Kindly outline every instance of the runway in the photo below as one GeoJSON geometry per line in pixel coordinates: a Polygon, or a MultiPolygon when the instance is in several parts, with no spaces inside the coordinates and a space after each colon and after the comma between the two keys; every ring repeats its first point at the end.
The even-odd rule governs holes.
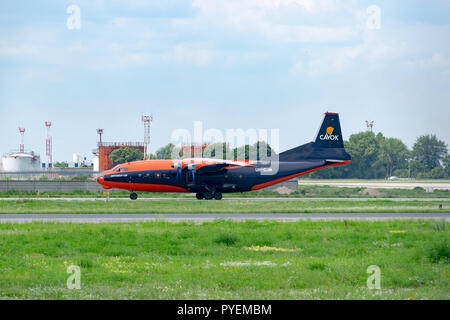
{"type": "Polygon", "coordinates": [[[321,186],[345,187],[358,188],[369,188],[396,189],[408,189],[410,190],[419,187],[426,189],[427,188],[437,189],[444,190],[450,190],[450,183],[441,182],[435,183],[424,181],[410,181],[406,182],[398,181],[347,181],[319,180],[308,181],[310,180],[300,180],[298,185],[306,186],[310,185],[321,186]]]}
{"type": "Polygon", "coordinates": [[[450,213],[327,213],[309,213],[305,214],[295,213],[290,214],[274,213],[249,213],[243,214],[239,213],[233,214],[194,214],[179,213],[175,214],[0,214],[0,223],[20,223],[43,222],[76,223],[115,223],[126,222],[130,223],[158,221],[177,222],[183,222],[187,221],[196,222],[208,222],[220,219],[224,220],[239,221],[253,220],[260,221],[274,221],[291,222],[308,220],[315,221],[333,221],[337,220],[370,221],[403,220],[441,220],[450,221],[450,213]]]}
{"type": "MultiPolygon", "coordinates": [[[[328,198],[325,197],[303,198],[275,197],[269,198],[257,198],[235,197],[231,197],[229,198],[224,198],[220,201],[235,201],[239,200],[250,201],[381,201],[385,200],[392,201],[439,201],[446,202],[450,201],[450,198],[367,198],[369,197],[361,198],[336,198],[338,197],[328,198]]],[[[59,198],[55,197],[51,198],[35,197],[13,197],[9,198],[0,198],[0,201],[16,200],[30,200],[71,201],[106,201],[106,198],[81,198],[63,197],[59,198]]],[[[172,197],[139,198],[134,201],[161,201],[165,200],[174,201],[198,201],[194,196],[191,198],[170,198],[172,197]]],[[[111,197],[109,201],[117,200],[124,201],[131,201],[128,197],[124,198],[115,198],[111,197]]]]}

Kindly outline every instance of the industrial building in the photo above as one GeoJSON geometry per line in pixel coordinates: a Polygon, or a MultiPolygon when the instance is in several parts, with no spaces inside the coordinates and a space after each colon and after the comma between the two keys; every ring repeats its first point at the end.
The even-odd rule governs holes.
{"type": "Polygon", "coordinates": [[[143,153],[145,157],[147,151],[147,147],[150,140],[150,126],[151,118],[142,116],[142,120],[144,123],[144,128],[145,132],[144,137],[144,142],[103,142],[102,137],[104,130],[102,129],[97,129],[97,133],[99,136],[99,141],[97,144],[98,148],[93,150],[95,157],[93,160],[94,166],[94,171],[100,171],[112,169],[113,165],[110,156],[113,151],[117,149],[124,148],[138,149],[143,153]]]}
{"type": "Polygon", "coordinates": [[[110,156],[113,151],[120,148],[128,148],[137,149],[144,153],[144,143],[140,142],[107,142],[101,143],[99,142],[97,151],[94,152],[98,154],[98,167],[99,171],[107,170],[112,168],[113,166],[110,156]]]}

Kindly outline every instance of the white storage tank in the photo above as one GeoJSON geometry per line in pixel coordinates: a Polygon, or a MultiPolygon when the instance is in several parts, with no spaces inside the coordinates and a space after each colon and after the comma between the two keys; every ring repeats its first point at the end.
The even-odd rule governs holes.
{"type": "Polygon", "coordinates": [[[80,160],[79,161],[80,157],[77,153],[73,153],[73,163],[75,164],[79,164],[80,160]]]}
{"type": "Polygon", "coordinates": [[[40,171],[41,162],[40,161],[40,156],[37,154],[32,152],[30,153],[23,153],[17,152],[19,153],[12,153],[3,155],[2,160],[2,168],[4,172],[21,172],[40,171]]]}
{"type": "Polygon", "coordinates": [[[92,160],[93,166],[93,170],[94,172],[98,172],[99,170],[99,159],[98,157],[94,157],[92,160]]]}

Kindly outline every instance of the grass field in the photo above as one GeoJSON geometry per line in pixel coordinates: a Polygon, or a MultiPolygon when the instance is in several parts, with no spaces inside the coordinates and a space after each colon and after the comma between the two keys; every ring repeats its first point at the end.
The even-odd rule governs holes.
{"type": "Polygon", "coordinates": [[[323,213],[380,212],[386,213],[391,212],[405,212],[409,213],[418,212],[450,212],[450,200],[434,201],[401,201],[381,200],[341,201],[325,200],[285,201],[275,200],[255,201],[243,200],[221,201],[210,201],[156,200],[152,201],[96,200],[85,201],[79,200],[68,201],[62,200],[32,200],[21,199],[17,200],[0,200],[0,213],[8,214],[21,213],[323,213]]]}
{"type": "Polygon", "coordinates": [[[9,299],[246,299],[450,299],[450,256],[448,223],[438,221],[346,222],[304,222],[290,223],[249,221],[245,222],[218,221],[204,224],[159,222],[130,224],[0,224],[0,298],[9,299]],[[81,267],[81,289],[67,289],[66,284],[68,276],[67,269],[71,264],[81,267]],[[381,271],[381,290],[369,290],[366,284],[368,276],[367,267],[377,265],[381,271]]]}

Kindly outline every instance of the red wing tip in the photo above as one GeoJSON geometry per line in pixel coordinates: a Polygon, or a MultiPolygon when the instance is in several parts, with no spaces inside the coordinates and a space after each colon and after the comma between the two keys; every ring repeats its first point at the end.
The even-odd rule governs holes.
{"type": "Polygon", "coordinates": [[[328,112],[328,111],[324,114],[338,114],[340,113],[328,112]]]}

